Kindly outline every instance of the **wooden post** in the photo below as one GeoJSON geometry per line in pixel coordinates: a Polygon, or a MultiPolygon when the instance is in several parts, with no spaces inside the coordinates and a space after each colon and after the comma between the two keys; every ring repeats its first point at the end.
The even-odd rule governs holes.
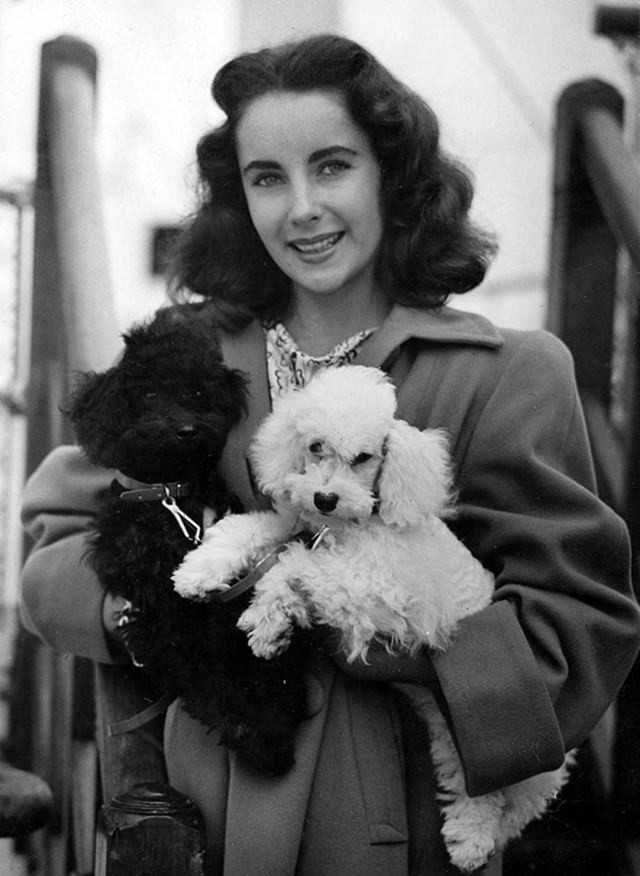
{"type": "MultiPolygon", "coordinates": [[[[111,289],[101,207],[102,202],[94,148],[94,126],[97,59],[93,48],[72,37],[59,37],[42,47],[38,131],[38,167],[34,201],[35,225],[34,234],[33,310],[28,411],[27,472],[31,472],[54,446],[73,440],[69,427],[59,411],[75,371],[104,370],[114,361],[121,346],[111,289]]],[[[102,790],[107,799],[123,793],[135,780],[165,782],[161,717],[145,726],[114,736],[108,728],[131,717],[149,705],[142,678],[121,667],[96,667],[97,685],[88,662],[55,653],[25,633],[19,663],[27,672],[15,684],[29,720],[13,728],[32,739],[29,767],[49,781],[55,801],[51,824],[37,839],[36,854],[45,864],[47,876],[68,876],[72,856],[76,874],[91,871],[98,785],[95,756],[94,720],[97,716],[97,733],[101,762],[102,790]],[[97,710],[94,716],[94,691],[97,695],[97,710]]],[[[186,816],[186,805],[164,789],[164,800],[150,794],[162,817],[131,808],[131,799],[118,796],[107,813],[106,831],[118,853],[109,859],[109,873],[200,876],[195,863],[162,870],[168,861],[197,861],[195,836],[199,824],[193,815],[186,816]],[[149,855],[154,867],[143,871],[136,857],[141,834],[150,838],[149,855]],[[122,856],[129,847],[133,856],[123,863],[122,856]],[[129,830],[134,815],[135,830],[129,830]]],[[[150,806],[147,788],[144,806],[150,806]]]]}
{"type": "Polygon", "coordinates": [[[610,397],[610,373],[613,341],[611,331],[617,271],[618,244],[596,194],[583,158],[584,135],[582,126],[585,110],[595,106],[604,107],[620,121],[622,117],[622,98],[612,87],[596,80],[590,80],[573,85],[563,92],[558,105],[555,154],[553,214],[550,262],[548,328],[566,341],[574,355],[580,389],[593,395],[608,408],[610,397]]]}
{"type": "Polygon", "coordinates": [[[153,704],[146,691],[144,678],[134,666],[111,665],[95,665],[95,679],[97,714],[96,730],[100,760],[103,798],[107,801],[129,789],[132,785],[147,782],[158,782],[163,783],[167,782],[162,742],[164,714],[160,714],[141,726],[124,732],[118,732],[118,726],[153,704]]]}
{"type": "MultiPolygon", "coordinates": [[[[636,556],[640,553],[640,413],[637,399],[639,382],[637,286],[636,278],[640,267],[640,177],[635,161],[624,143],[622,128],[623,100],[614,87],[597,80],[585,80],[567,88],[559,101],[554,184],[554,210],[551,246],[549,329],[565,340],[574,355],[579,388],[586,399],[600,407],[598,417],[614,435],[617,429],[610,419],[613,356],[617,316],[622,315],[627,339],[625,351],[624,434],[619,435],[618,456],[623,458],[621,477],[619,463],[615,466],[621,493],[610,498],[618,511],[627,519],[636,556]],[[626,308],[616,314],[619,255],[626,252],[631,266],[626,308]]],[[[600,441],[593,441],[597,456],[600,441]]],[[[615,442],[608,441],[611,454],[615,442]]]]}
{"type": "MultiPolygon", "coordinates": [[[[639,403],[640,367],[638,304],[640,261],[640,177],[636,162],[625,141],[623,126],[623,98],[613,86],[598,80],[587,80],[570,85],[562,94],[558,105],[554,181],[554,206],[551,244],[549,328],[567,343],[573,354],[579,388],[583,399],[602,497],[627,520],[633,551],[634,584],[637,590],[640,582],[640,407],[639,403]],[[617,358],[617,368],[614,372],[614,352],[617,358]],[[626,273],[619,270],[626,263],[626,273]]],[[[610,710],[596,730],[594,743],[604,731],[603,745],[592,745],[595,760],[604,779],[604,816],[620,837],[635,835],[640,815],[640,755],[637,742],[640,725],[640,663],[636,663],[619,694],[614,711],[610,710]]],[[[621,18],[616,12],[610,26],[620,27],[621,18]]],[[[637,9],[633,11],[635,23],[640,19],[637,9]]]]}
{"type": "Polygon", "coordinates": [[[35,225],[34,232],[33,310],[28,412],[29,416],[27,468],[31,472],[51,448],[73,437],[59,409],[74,371],[106,368],[114,360],[120,345],[108,267],[107,249],[101,211],[101,196],[94,154],[94,110],[97,61],[94,50],[84,42],[68,37],[61,37],[43,44],[41,56],[40,93],[38,128],[38,166],[34,198],[35,225]]]}
{"type": "Polygon", "coordinates": [[[102,808],[99,815],[94,876],[183,876],[204,876],[204,850],[202,824],[199,812],[191,800],[168,786],[159,784],[143,783],[116,797],[102,808]]]}
{"type": "MultiPolygon", "coordinates": [[[[27,425],[26,471],[29,475],[51,448],[73,438],[60,411],[73,371],[105,368],[115,357],[119,340],[108,270],[93,134],[97,58],[93,48],[75,38],[61,37],[44,44],[41,51],[37,145],[37,174],[33,200],[34,226],[31,332],[27,397],[27,425]]],[[[20,765],[44,777],[53,791],[53,811],[49,826],[31,839],[37,857],[46,862],[48,876],[67,876],[72,808],[76,799],[72,793],[76,714],[80,703],[93,725],[93,689],[75,690],[87,677],[81,662],[69,656],[56,654],[26,633],[19,638],[20,653],[15,664],[24,675],[14,681],[15,696],[12,705],[13,747],[23,747],[22,737],[30,740],[30,750],[20,765]]],[[[92,840],[94,828],[92,823],[88,828],[92,840]]]]}

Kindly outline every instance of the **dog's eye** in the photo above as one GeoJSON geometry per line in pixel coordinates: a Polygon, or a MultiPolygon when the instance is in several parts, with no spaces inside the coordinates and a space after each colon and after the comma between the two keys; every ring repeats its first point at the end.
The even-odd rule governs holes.
{"type": "Polygon", "coordinates": [[[371,460],[372,458],[372,453],[362,452],[352,460],[351,465],[355,466],[363,464],[371,460]]]}
{"type": "Polygon", "coordinates": [[[194,388],[190,387],[185,387],[179,392],[179,396],[182,401],[187,404],[192,402],[199,401],[203,397],[204,393],[199,389],[194,388]]]}
{"type": "Polygon", "coordinates": [[[323,451],[323,445],[321,441],[313,441],[309,446],[309,451],[312,455],[317,456],[321,456],[323,451]]]}

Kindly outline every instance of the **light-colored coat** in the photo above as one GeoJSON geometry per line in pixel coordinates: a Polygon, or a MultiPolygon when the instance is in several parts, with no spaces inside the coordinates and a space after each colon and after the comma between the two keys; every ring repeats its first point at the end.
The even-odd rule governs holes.
{"type": "MultiPolygon", "coordinates": [[[[630,595],[628,534],[619,518],[595,497],[593,472],[568,352],[554,337],[542,332],[499,331],[482,318],[446,308],[435,314],[395,307],[382,328],[363,345],[357,362],[388,369],[398,389],[399,416],[417,426],[446,428],[451,437],[459,504],[456,532],[497,579],[494,604],[464,621],[459,634],[444,655],[433,655],[443,700],[461,756],[469,792],[478,795],[561,764],[565,750],[583,742],[616,694],[640,646],[640,614],[630,595]]],[[[432,776],[423,759],[428,742],[422,729],[385,686],[354,681],[320,658],[310,685],[309,717],[300,727],[296,765],[289,775],[274,781],[248,773],[175,705],[168,713],[165,751],[173,783],[196,798],[208,821],[211,861],[220,860],[224,844],[224,876],[397,876],[450,873],[440,839],[432,776]]],[[[23,611],[27,625],[56,648],[107,661],[112,658],[101,627],[101,596],[90,571],[80,563],[85,537],[81,531],[109,474],[91,469],[76,450],[65,447],[46,460],[27,486],[24,523],[38,542],[25,567],[23,611]]],[[[255,494],[246,461],[247,445],[269,406],[262,330],[256,324],[225,341],[227,362],[252,374],[250,413],[227,444],[223,472],[247,509],[265,506],[264,498],[255,494]]]]}

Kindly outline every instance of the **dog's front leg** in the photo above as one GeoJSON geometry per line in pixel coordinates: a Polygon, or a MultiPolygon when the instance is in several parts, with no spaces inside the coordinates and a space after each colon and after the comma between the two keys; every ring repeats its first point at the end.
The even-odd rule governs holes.
{"type": "Polygon", "coordinates": [[[270,550],[290,535],[291,521],[280,515],[270,511],[228,515],[206,530],[202,544],[188,553],[173,575],[174,588],[180,596],[192,599],[204,599],[212,591],[227,589],[236,579],[244,574],[270,550]]]}
{"type": "Polygon", "coordinates": [[[255,594],[250,605],[239,618],[237,626],[248,634],[249,645],[256,656],[270,659],[283,652],[288,646],[295,626],[306,628],[311,627],[311,619],[305,594],[299,581],[286,558],[265,574],[256,586],[255,594]]]}

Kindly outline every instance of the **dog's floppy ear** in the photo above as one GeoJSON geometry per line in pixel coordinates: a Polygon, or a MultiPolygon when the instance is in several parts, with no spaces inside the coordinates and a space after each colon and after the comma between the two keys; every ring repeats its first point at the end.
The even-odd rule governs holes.
{"type": "Polygon", "coordinates": [[[300,438],[294,424],[295,393],[289,393],[286,400],[282,399],[277,402],[272,413],[267,416],[257,431],[250,450],[250,458],[258,485],[263,492],[277,499],[284,494],[283,481],[288,474],[302,471],[303,459],[300,449],[300,438]]]}
{"type": "Polygon", "coordinates": [[[415,526],[429,515],[439,515],[445,511],[451,499],[452,479],[447,434],[442,430],[430,429],[422,431],[401,420],[395,420],[387,439],[387,448],[378,485],[379,493],[379,514],[384,523],[401,526],[415,526]]]}
{"type": "Polygon", "coordinates": [[[122,370],[117,365],[102,373],[88,372],[80,376],[65,406],[64,412],[73,425],[78,442],[92,462],[112,467],[116,441],[125,418],[127,404],[122,388],[122,370]]]}

